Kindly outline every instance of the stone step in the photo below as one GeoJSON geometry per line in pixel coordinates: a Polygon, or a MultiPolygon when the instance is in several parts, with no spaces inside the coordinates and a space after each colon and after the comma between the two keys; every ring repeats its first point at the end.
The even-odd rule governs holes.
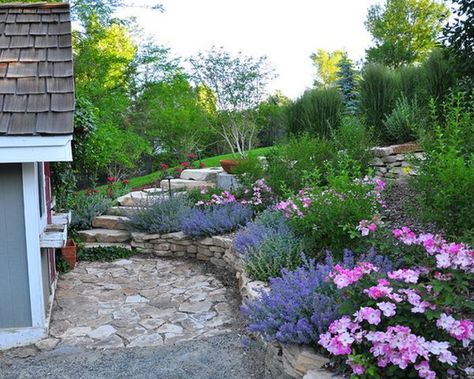
{"type": "Polygon", "coordinates": [[[224,171],[221,167],[211,167],[213,168],[195,169],[186,169],[181,172],[180,178],[185,180],[204,181],[210,181],[215,182],[217,178],[217,174],[218,174],[224,171]]]}
{"type": "MultiPolygon", "coordinates": [[[[183,179],[173,179],[170,181],[171,189],[174,190],[180,189],[189,190],[199,188],[211,188],[215,187],[215,183],[206,181],[189,180],[183,179]]],[[[169,190],[168,180],[161,180],[161,188],[166,191],[169,190]]]]}
{"type": "Polygon", "coordinates": [[[156,201],[162,197],[161,192],[158,193],[158,194],[141,191],[134,191],[118,198],[117,201],[121,206],[131,207],[135,207],[146,206],[156,201]]]}
{"type": "Polygon", "coordinates": [[[130,241],[131,237],[131,232],[124,230],[104,229],[100,228],[101,229],[92,229],[88,230],[78,231],[78,236],[82,242],[115,243],[124,243],[130,241]]]}
{"type": "Polygon", "coordinates": [[[104,243],[94,242],[90,242],[88,243],[84,243],[82,246],[83,248],[88,249],[102,247],[108,248],[111,247],[116,247],[123,248],[128,250],[132,249],[131,245],[126,243],[104,243]]]}
{"type": "Polygon", "coordinates": [[[122,230],[128,230],[127,224],[126,224],[129,218],[124,216],[106,215],[95,217],[92,223],[93,228],[111,229],[122,230]]]}
{"type": "Polygon", "coordinates": [[[105,215],[118,216],[123,216],[127,217],[135,212],[136,212],[142,208],[136,207],[116,206],[112,206],[114,207],[109,208],[105,214],[105,215]]]}

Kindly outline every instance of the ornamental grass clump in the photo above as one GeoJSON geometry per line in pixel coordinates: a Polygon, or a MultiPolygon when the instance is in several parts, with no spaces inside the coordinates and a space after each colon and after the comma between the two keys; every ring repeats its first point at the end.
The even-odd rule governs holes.
{"type": "Polygon", "coordinates": [[[143,206],[139,211],[131,212],[128,216],[130,219],[128,225],[131,230],[141,232],[155,234],[163,234],[175,232],[181,230],[181,222],[191,213],[191,208],[183,196],[176,196],[174,197],[161,199],[147,206],[143,206]]]}
{"type": "Polygon", "coordinates": [[[427,257],[422,266],[407,267],[382,274],[380,268],[368,262],[363,262],[351,269],[336,265],[329,276],[333,286],[341,291],[340,296],[346,300],[340,307],[342,317],[332,322],[327,332],[320,336],[318,343],[334,356],[344,357],[354,374],[370,378],[390,377],[395,378],[417,377],[424,378],[446,378],[460,373],[464,366],[462,348],[466,349],[474,339],[474,322],[466,317],[473,309],[469,285],[474,271],[474,251],[463,243],[448,243],[439,236],[428,234],[415,235],[408,227],[393,230],[394,238],[401,244],[418,248],[418,253],[427,257]]]}
{"type": "Polygon", "coordinates": [[[251,219],[253,215],[252,209],[242,204],[233,202],[221,205],[214,205],[206,207],[202,209],[194,208],[188,216],[181,222],[181,228],[184,233],[194,238],[219,235],[232,232],[248,223],[251,219]]]}

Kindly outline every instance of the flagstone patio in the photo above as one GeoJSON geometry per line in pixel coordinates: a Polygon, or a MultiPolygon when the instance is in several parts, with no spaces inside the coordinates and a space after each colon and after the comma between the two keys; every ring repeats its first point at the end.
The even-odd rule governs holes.
{"type": "Polygon", "coordinates": [[[238,322],[239,299],[231,287],[225,287],[219,276],[209,272],[206,266],[192,261],[134,257],[109,263],[96,262],[80,263],[74,271],[61,276],[59,281],[50,329],[50,337],[36,345],[42,350],[77,347],[83,349],[157,346],[230,332],[238,322]]]}

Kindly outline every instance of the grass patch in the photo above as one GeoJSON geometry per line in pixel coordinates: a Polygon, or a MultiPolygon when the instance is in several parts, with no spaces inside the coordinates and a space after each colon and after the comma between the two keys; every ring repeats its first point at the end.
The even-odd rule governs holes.
{"type": "MultiPolygon", "coordinates": [[[[232,159],[236,157],[232,154],[225,154],[208,158],[207,158],[200,160],[208,167],[220,167],[220,165],[219,161],[225,159],[232,159]]],[[[251,157],[263,156],[274,147],[264,147],[260,148],[254,149],[248,152],[248,156],[251,157]]]]}

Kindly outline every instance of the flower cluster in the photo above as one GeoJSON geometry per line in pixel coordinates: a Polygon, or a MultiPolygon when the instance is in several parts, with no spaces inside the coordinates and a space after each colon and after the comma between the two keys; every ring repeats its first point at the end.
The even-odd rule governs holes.
{"type": "Polygon", "coordinates": [[[358,227],[357,225],[357,229],[363,237],[368,236],[369,236],[370,233],[374,234],[379,227],[383,225],[383,223],[378,216],[374,216],[370,221],[366,220],[362,220],[360,221],[358,227]]]}
{"type": "MultiPolygon", "coordinates": [[[[198,201],[195,206],[208,205],[221,205],[231,203],[233,203],[237,201],[236,196],[231,193],[228,191],[223,191],[220,195],[214,194],[212,195],[210,200],[208,201],[198,201]]],[[[205,194],[206,190],[202,190],[200,194],[205,194]]]]}
{"type": "MultiPolygon", "coordinates": [[[[378,370],[383,370],[389,365],[401,370],[412,370],[410,375],[407,371],[406,376],[416,374],[422,378],[435,378],[438,372],[456,364],[458,358],[449,350],[454,344],[449,337],[461,342],[465,348],[474,340],[474,322],[465,319],[458,320],[445,312],[439,315],[439,311],[445,308],[445,304],[437,302],[438,294],[432,285],[420,280],[421,276],[431,274],[428,268],[406,268],[387,272],[385,277],[380,277],[380,271],[374,266],[365,266],[366,274],[360,265],[351,270],[335,267],[328,277],[339,289],[352,285],[348,294],[358,306],[357,311],[351,315],[346,315],[335,321],[329,326],[328,331],[320,336],[319,343],[333,355],[347,355],[346,363],[352,368],[354,375],[361,375],[372,365],[378,370]],[[444,337],[445,341],[427,340],[423,334],[438,335],[440,330],[448,333],[444,337]]],[[[399,236],[408,244],[420,244],[419,239],[408,229],[400,230],[399,236]]],[[[439,243],[441,249],[447,249],[451,244],[439,243]]],[[[423,241],[430,240],[422,236],[423,241]]]]}
{"type": "Polygon", "coordinates": [[[446,331],[454,338],[462,342],[464,347],[467,347],[474,338],[474,322],[466,319],[462,320],[455,320],[452,316],[442,313],[436,324],[438,328],[446,331]]]}
{"type": "Polygon", "coordinates": [[[334,266],[334,271],[329,274],[329,276],[336,285],[339,290],[359,281],[365,274],[368,274],[373,271],[378,271],[379,269],[371,263],[365,262],[360,262],[357,266],[352,269],[343,268],[339,265],[334,266]]]}
{"type": "Polygon", "coordinates": [[[393,230],[393,236],[399,241],[406,245],[415,245],[422,246],[428,254],[436,259],[436,267],[439,269],[461,269],[467,272],[474,273],[474,251],[468,246],[462,243],[449,243],[438,235],[428,234],[423,234],[417,235],[407,227],[401,227],[403,228],[393,230]]]}

